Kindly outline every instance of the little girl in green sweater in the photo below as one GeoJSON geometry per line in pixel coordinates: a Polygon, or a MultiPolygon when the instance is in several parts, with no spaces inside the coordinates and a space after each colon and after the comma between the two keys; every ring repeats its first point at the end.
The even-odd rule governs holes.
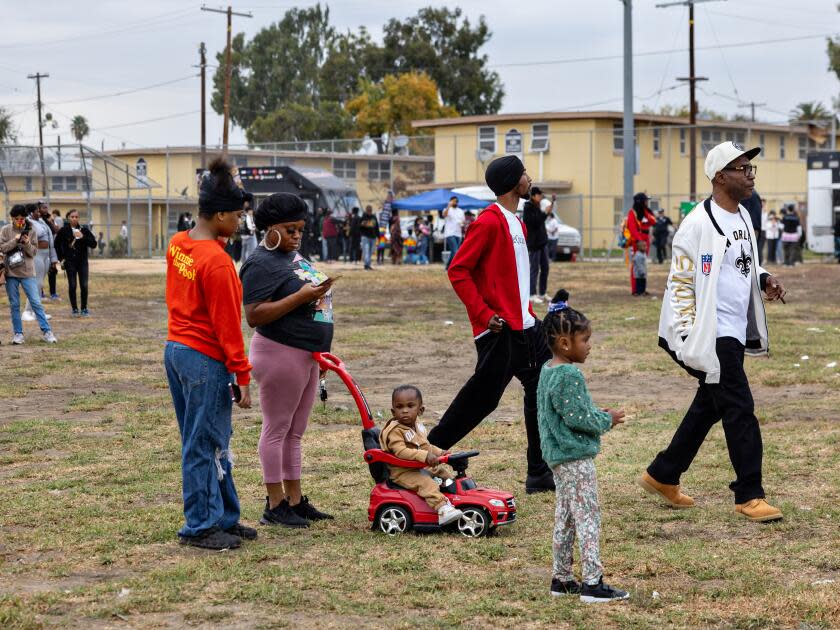
{"type": "Polygon", "coordinates": [[[553,471],[557,501],[553,539],[553,574],[550,593],[557,596],[579,594],[581,601],[588,603],[604,602],[629,598],[629,593],[604,584],[599,548],[600,515],[594,459],[600,449],[600,435],[624,421],[624,411],[602,410],[594,405],[581,372],[574,364],[585,362],[590,351],[591,324],[584,315],[568,306],[569,293],[561,288],[551,302],[542,327],[554,357],[542,367],[538,388],[538,421],[543,457],[553,471]],[[582,567],[582,583],[576,582],[571,568],[575,536],[578,540],[582,567]]]}

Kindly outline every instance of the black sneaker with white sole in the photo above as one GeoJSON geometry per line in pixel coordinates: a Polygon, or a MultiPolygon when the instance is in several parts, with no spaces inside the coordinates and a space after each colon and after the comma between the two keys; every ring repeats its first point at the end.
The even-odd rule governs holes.
{"type": "Polygon", "coordinates": [[[331,520],[335,518],[332,515],[322,512],[315,508],[313,504],[309,500],[307,496],[303,496],[298,504],[293,506],[290,506],[293,512],[299,516],[310,521],[325,520],[331,520]]]}
{"type": "Polygon", "coordinates": [[[179,540],[180,544],[212,550],[237,549],[241,544],[241,537],[226,532],[217,527],[213,527],[195,536],[179,536],[179,540]]]}
{"type": "Polygon", "coordinates": [[[285,499],[273,508],[269,508],[269,500],[266,496],[266,506],[262,517],[260,523],[264,525],[280,525],[291,528],[305,528],[309,527],[310,521],[296,514],[290,506],[287,499],[285,499]]]}
{"type": "Polygon", "coordinates": [[[575,580],[567,581],[562,581],[556,578],[552,578],[550,592],[552,596],[579,595],[581,592],[581,584],[575,580]]]}
{"type": "Polygon", "coordinates": [[[225,530],[226,533],[237,536],[244,540],[253,540],[257,539],[258,533],[256,529],[242,525],[241,523],[238,523],[233,526],[225,530]]]}
{"type": "Polygon", "coordinates": [[[535,476],[530,474],[526,476],[525,489],[527,494],[530,494],[544,492],[555,492],[555,486],[553,474],[550,470],[547,470],[543,473],[535,476]]]}
{"type": "Polygon", "coordinates": [[[603,576],[596,585],[581,584],[580,601],[586,603],[599,603],[620,600],[625,600],[630,597],[630,593],[611,587],[603,582],[603,576]]]}

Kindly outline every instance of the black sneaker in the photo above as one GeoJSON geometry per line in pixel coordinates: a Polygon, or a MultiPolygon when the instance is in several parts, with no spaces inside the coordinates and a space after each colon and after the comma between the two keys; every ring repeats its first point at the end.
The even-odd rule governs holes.
{"type": "Polygon", "coordinates": [[[242,525],[241,523],[238,523],[233,526],[225,530],[226,533],[237,536],[244,540],[254,540],[257,538],[258,534],[256,529],[242,525]]]}
{"type": "Polygon", "coordinates": [[[196,536],[179,536],[179,540],[180,544],[214,550],[235,549],[241,546],[241,538],[221,530],[217,527],[213,527],[203,532],[196,536]]]}
{"type": "Polygon", "coordinates": [[[582,584],[580,594],[580,601],[586,603],[596,603],[607,602],[617,600],[625,600],[631,597],[629,593],[609,586],[603,582],[603,576],[596,585],[592,585],[582,584]]]}
{"type": "Polygon", "coordinates": [[[541,475],[533,476],[529,474],[526,478],[525,487],[527,495],[540,492],[555,492],[555,485],[553,477],[553,473],[550,470],[541,475]]]}
{"type": "Polygon", "coordinates": [[[581,583],[574,580],[568,581],[562,581],[556,578],[552,578],[550,593],[552,596],[579,595],[581,592],[581,583]]]}
{"type": "Polygon", "coordinates": [[[280,525],[291,528],[305,528],[309,527],[309,521],[295,513],[289,505],[288,501],[285,499],[271,510],[269,506],[268,498],[266,498],[266,507],[262,517],[260,523],[264,525],[280,525]]]}
{"type": "Polygon", "coordinates": [[[300,517],[311,521],[324,520],[331,520],[335,518],[331,515],[317,510],[309,501],[308,496],[303,496],[300,502],[296,506],[291,506],[291,510],[300,517]]]}

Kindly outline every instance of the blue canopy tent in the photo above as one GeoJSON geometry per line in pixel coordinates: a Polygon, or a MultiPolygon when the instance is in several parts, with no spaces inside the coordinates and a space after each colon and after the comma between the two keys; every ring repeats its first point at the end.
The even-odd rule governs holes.
{"type": "Polygon", "coordinates": [[[458,206],[464,210],[473,210],[484,209],[489,205],[487,201],[477,199],[442,188],[418,194],[407,198],[396,200],[392,203],[392,209],[411,211],[424,211],[445,208],[448,204],[451,197],[454,196],[458,197],[458,206]]]}

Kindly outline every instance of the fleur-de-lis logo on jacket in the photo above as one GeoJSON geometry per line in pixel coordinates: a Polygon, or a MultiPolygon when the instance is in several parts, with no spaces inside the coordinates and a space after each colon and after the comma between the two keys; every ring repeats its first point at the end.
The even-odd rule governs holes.
{"type": "Polygon", "coordinates": [[[745,277],[749,276],[751,266],[753,261],[752,256],[745,251],[743,244],[741,244],[741,254],[735,261],[736,266],[739,270],[745,277]]]}

